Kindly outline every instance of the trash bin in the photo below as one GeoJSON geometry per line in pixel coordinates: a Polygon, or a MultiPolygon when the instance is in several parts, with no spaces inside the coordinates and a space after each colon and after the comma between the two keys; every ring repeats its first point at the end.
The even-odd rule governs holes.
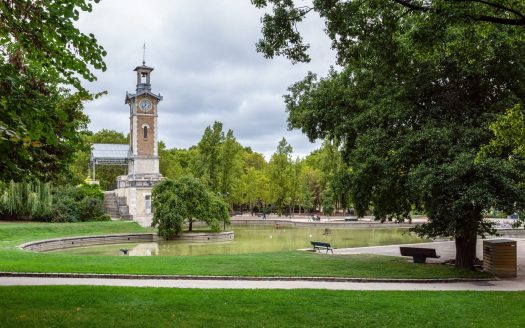
{"type": "Polygon", "coordinates": [[[492,240],[483,240],[483,267],[484,271],[489,272],[498,277],[517,277],[517,250],[516,241],[507,239],[496,239],[492,240]]]}

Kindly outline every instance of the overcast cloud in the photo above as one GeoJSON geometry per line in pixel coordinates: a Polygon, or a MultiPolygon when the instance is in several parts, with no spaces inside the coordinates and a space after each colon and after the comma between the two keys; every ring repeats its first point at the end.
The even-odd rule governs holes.
{"type": "Polygon", "coordinates": [[[108,67],[107,72],[97,72],[98,81],[87,85],[92,92],[107,90],[108,95],[86,104],[86,112],[91,119],[90,130],[111,129],[128,133],[129,127],[128,109],[124,102],[126,91],[134,93],[136,80],[134,68],[142,62],[142,44],[146,42],[146,64],[155,68],[152,74],[152,91],[165,97],[159,106],[159,137],[169,147],[186,148],[196,144],[201,138],[204,128],[217,120],[224,124],[224,131],[231,128],[240,143],[264,154],[268,160],[275,150],[279,140],[284,136],[293,147],[295,155],[304,156],[319,146],[309,142],[306,136],[299,131],[288,131],[286,124],[287,116],[282,96],[290,84],[302,79],[309,70],[325,76],[334,59],[329,41],[323,32],[323,22],[317,17],[309,17],[301,28],[307,41],[311,43],[312,63],[292,65],[288,60],[281,58],[267,60],[254,50],[260,35],[262,12],[251,5],[249,0],[158,0],[154,1],[104,0],[94,6],[93,12],[84,14],[78,24],[82,32],[95,34],[100,44],[109,52],[105,60],[108,67]]]}

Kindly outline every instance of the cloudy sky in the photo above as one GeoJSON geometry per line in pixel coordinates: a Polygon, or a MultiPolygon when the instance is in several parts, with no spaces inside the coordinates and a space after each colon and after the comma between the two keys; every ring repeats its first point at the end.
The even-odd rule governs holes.
{"type": "Polygon", "coordinates": [[[109,52],[105,60],[108,68],[106,72],[97,72],[98,80],[87,87],[94,92],[106,90],[108,94],[100,99],[86,104],[86,111],[91,120],[90,130],[111,129],[127,133],[129,128],[128,109],[124,102],[125,91],[134,93],[136,80],[134,68],[142,62],[142,44],[146,42],[146,64],[155,68],[152,74],[152,91],[165,97],[159,106],[159,137],[169,147],[186,148],[197,143],[200,139],[205,128],[216,120],[223,122],[225,131],[231,128],[240,143],[264,154],[268,159],[275,150],[279,140],[284,136],[293,147],[295,155],[303,156],[319,146],[311,143],[300,131],[288,131],[286,124],[287,116],[282,96],[290,84],[302,79],[309,70],[325,76],[334,59],[329,41],[322,31],[323,23],[319,18],[313,16],[307,19],[301,28],[305,38],[311,45],[311,63],[293,65],[284,58],[266,59],[254,49],[260,35],[262,11],[252,6],[249,0],[151,0],[147,1],[115,0],[104,0],[94,6],[93,12],[84,14],[78,24],[83,33],[94,33],[100,44],[109,52]]]}

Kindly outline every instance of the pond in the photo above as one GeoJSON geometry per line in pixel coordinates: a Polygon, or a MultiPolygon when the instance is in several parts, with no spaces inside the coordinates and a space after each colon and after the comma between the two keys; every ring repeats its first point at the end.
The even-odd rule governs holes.
{"type": "Polygon", "coordinates": [[[229,254],[274,252],[310,248],[310,241],[318,241],[331,243],[334,248],[345,248],[423,242],[424,240],[408,233],[408,229],[398,228],[372,228],[346,229],[332,228],[328,229],[315,227],[309,228],[284,227],[277,229],[273,226],[257,226],[234,226],[235,237],[234,241],[206,243],[192,243],[185,241],[161,241],[149,243],[135,243],[92,246],[58,250],[53,252],[83,255],[109,255],[115,256],[122,255],[121,249],[128,249],[131,256],[170,256],[193,255],[229,254]]]}

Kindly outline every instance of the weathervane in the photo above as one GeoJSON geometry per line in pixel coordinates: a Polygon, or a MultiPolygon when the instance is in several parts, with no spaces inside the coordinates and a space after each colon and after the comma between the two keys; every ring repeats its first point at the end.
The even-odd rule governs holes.
{"type": "Polygon", "coordinates": [[[145,43],[144,41],[143,48],[143,62],[142,60],[143,66],[145,66],[145,54],[146,48],[145,43]]]}

